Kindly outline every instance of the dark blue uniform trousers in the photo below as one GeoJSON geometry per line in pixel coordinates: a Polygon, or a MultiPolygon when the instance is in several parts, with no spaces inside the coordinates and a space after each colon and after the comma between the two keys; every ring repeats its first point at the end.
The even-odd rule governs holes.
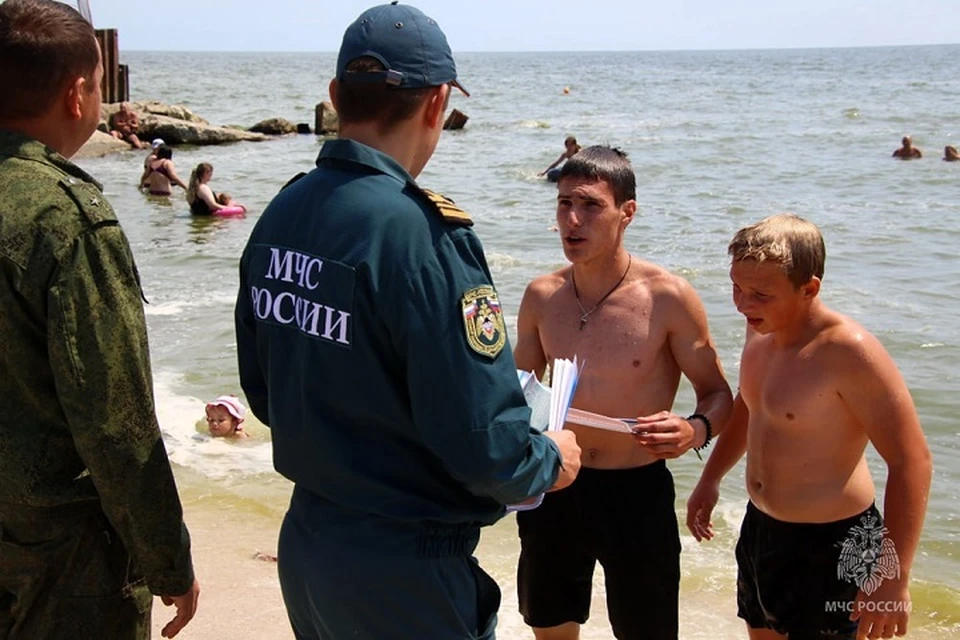
{"type": "Polygon", "coordinates": [[[278,549],[280,585],[291,624],[297,640],[427,640],[494,640],[500,597],[499,586],[479,566],[472,554],[480,537],[478,526],[429,528],[419,524],[393,523],[339,512],[308,492],[296,488],[291,505],[281,528],[278,549]]]}

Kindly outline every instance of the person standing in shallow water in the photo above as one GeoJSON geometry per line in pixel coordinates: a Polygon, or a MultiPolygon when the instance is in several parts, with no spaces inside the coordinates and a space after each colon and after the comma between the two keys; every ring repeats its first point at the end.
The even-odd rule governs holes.
{"type": "Polygon", "coordinates": [[[624,235],[637,210],[635,173],[625,153],[611,147],[591,146],[577,153],[563,166],[558,183],[556,217],[565,256],[572,265],[535,279],[527,286],[518,315],[517,367],[542,375],[549,360],[576,356],[585,363],[572,406],[604,415],[637,417],[637,436],[566,424],[576,433],[582,450],[582,469],[575,484],[565,491],[547,495],[539,508],[517,514],[521,548],[517,582],[520,612],[539,640],[575,640],[589,615],[594,568],[598,561],[605,568],[608,616],[617,639],[677,640],[680,548],[673,479],[665,460],[679,457],[693,448],[704,448],[726,420],[733,402],[709,330],[702,302],[687,281],[629,253],[624,246],[624,235]],[[682,373],[692,382],[698,404],[686,418],[671,412],[682,373]]]}
{"type": "Polygon", "coordinates": [[[826,307],[819,296],[827,251],[819,228],[793,214],[779,214],[737,231],[728,247],[734,305],[746,320],[746,337],[740,361],[740,382],[731,418],[687,503],[687,526],[698,541],[713,539],[712,517],[723,476],[746,454],[746,484],[749,500],[736,549],[738,616],[745,620],[751,640],[785,640],[789,638],[889,638],[906,634],[911,607],[911,570],[926,511],[932,471],[931,457],[909,389],[882,343],[855,321],[826,307]],[[875,504],[875,488],[865,455],[869,442],[888,467],[882,517],[875,504]]]}
{"type": "Polygon", "coordinates": [[[195,614],[200,589],[193,572],[189,538],[175,484],[155,415],[147,339],[138,275],[127,240],[97,181],[68,160],[89,138],[99,122],[103,66],[93,28],[72,7],[48,0],[7,0],[0,9],[0,185],[0,398],[0,639],[19,640],[50,638],[131,640],[149,637],[153,594],[177,609],[176,616],[162,630],[164,637],[175,637],[195,614]]]}
{"type": "Polygon", "coordinates": [[[481,529],[504,516],[506,506],[570,484],[579,469],[579,449],[571,431],[545,434],[531,428],[497,293],[469,215],[447,198],[423,189],[416,181],[438,144],[451,92],[462,89],[448,42],[436,22],[412,6],[394,3],[370,8],[346,29],[329,91],[340,118],[339,138],[325,142],[314,170],[286,186],[263,212],[241,256],[236,321],[240,381],[252,411],[271,430],[275,469],[296,484],[278,541],[278,568],[283,598],[297,639],[488,640],[494,638],[501,591],[473,557],[481,529]]]}
{"type": "Polygon", "coordinates": [[[913,146],[912,139],[909,135],[902,138],[902,146],[893,152],[892,157],[904,160],[923,158],[921,150],[913,146]]]}
{"type": "Polygon", "coordinates": [[[548,181],[555,182],[559,179],[560,171],[559,166],[564,162],[578,153],[582,149],[574,136],[568,136],[564,142],[565,151],[554,162],[538,175],[541,176],[546,176],[548,181]]]}
{"type": "Polygon", "coordinates": [[[141,187],[147,189],[151,196],[171,196],[173,184],[185,189],[187,185],[182,180],[177,173],[172,159],[173,153],[171,148],[164,144],[160,144],[149,162],[145,163],[144,171],[141,177],[141,187]]]}

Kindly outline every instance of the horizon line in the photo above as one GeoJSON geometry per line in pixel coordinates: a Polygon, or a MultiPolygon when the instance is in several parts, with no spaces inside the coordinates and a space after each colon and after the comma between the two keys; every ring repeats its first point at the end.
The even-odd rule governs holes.
{"type": "MultiPolygon", "coordinates": [[[[866,45],[790,46],[750,47],[666,49],[635,49],[631,50],[615,49],[529,50],[518,51],[504,50],[455,50],[454,55],[471,54],[558,54],[581,53],[591,54],[628,53],[690,53],[735,52],[829,50],[938,47],[959,46],[960,42],[944,42],[940,43],[908,44],[872,44],[866,45]]],[[[321,54],[337,55],[337,51],[295,50],[250,49],[121,49],[121,53],[125,52],[134,53],[236,53],[321,54]]]]}

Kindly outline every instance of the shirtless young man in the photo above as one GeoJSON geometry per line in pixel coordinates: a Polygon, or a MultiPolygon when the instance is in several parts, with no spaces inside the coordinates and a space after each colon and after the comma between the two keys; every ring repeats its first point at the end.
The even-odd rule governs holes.
{"type": "Polygon", "coordinates": [[[639,417],[637,428],[646,434],[634,436],[567,424],[576,433],[583,452],[580,477],[568,490],[547,494],[541,507],[517,514],[522,547],[518,578],[520,610],[539,640],[575,639],[588,616],[595,562],[604,566],[609,616],[616,638],[677,639],[680,544],[673,481],[664,461],[709,443],[710,430],[723,427],[733,402],[709,333],[703,305],[688,282],[658,266],[629,254],[623,245],[624,233],[636,211],[634,170],[623,151],[597,146],[584,149],[565,163],[558,185],[557,221],[565,255],[572,265],[532,281],[525,292],[518,317],[517,367],[541,374],[551,359],[577,356],[585,364],[573,404],[578,408],[611,416],[639,417]],[[684,418],[671,412],[682,372],[692,383],[697,395],[696,417],[684,418]]]}
{"type": "Polygon", "coordinates": [[[852,319],[828,309],[818,296],[824,271],[825,249],[820,231],[813,224],[793,215],[776,215],[739,231],[729,245],[734,302],[749,324],[741,360],[740,387],[733,414],[688,502],[687,526],[699,541],[714,536],[710,516],[717,502],[721,479],[746,451],[749,502],[737,545],[738,577],[738,615],[746,620],[751,640],[814,638],[888,638],[906,633],[910,604],[908,581],[924,517],[931,476],[931,459],[911,397],[898,369],[880,342],[852,319]],[[870,441],[888,466],[883,522],[874,504],[875,488],[863,452],[870,441]]]}

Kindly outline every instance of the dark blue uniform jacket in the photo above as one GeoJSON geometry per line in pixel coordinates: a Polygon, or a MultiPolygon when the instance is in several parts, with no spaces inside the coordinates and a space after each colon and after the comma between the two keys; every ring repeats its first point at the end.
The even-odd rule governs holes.
{"type": "Polygon", "coordinates": [[[325,143],[314,170],[279,193],[257,224],[242,255],[236,318],[241,383],[254,414],[272,429],[275,468],[303,489],[338,509],[378,519],[443,525],[490,525],[504,514],[504,506],[544,492],[556,479],[560,459],[556,445],[529,426],[529,413],[517,380],[516,369],[483,250],[465,214],[437,197],[434,202],[390,156],[351,140],[336,140],[325,143]],[[485,324],[475,324],[478,311],[487,315],[485,324]]]}

